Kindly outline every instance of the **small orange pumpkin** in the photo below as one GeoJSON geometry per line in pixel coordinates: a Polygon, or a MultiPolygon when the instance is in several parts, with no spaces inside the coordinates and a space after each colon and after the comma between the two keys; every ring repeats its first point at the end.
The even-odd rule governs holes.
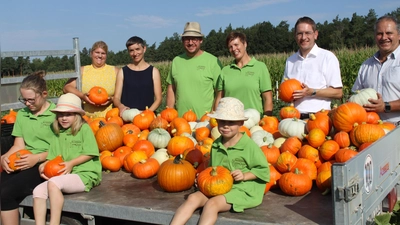
{"type": "Polygon", "coordinates": [[[142,179],[146,179],[152,177],[157,174],[158,170],[159,170],[160,166],[159,162],[155,159],[153,158],[147,158],[149,159],[144,159],[133,165],[132,170],[133,175],[137,178],[142,179]]]}
{"type": "Polygon", "coordinates": [[[25,149],[20,149],[22,150],[19,150],[15,152],[8,157],[9,161],[8,166],[11,167],[9,168],[13,170],[17,170],[20,169],[15,166],[15,162],[16,160],[20,160],[22,155],[28,154],[32,154],[29,150],[25,149]]]}
{"type": "Polygon", "coordinates": [[[61,171],[59,174],[59,171],[65,167],[64,165],[60,165],[60,163],[64,162],[64,161],[61,155],[59,155],[54,158],[55,159],[50,160],[45,164],[43,172],[46,177],[50,178],[56,176],[58,176],[62,174],[61,171]]]}
{"type": "Polygon", "coordinates": [[[293,101],[294,100],[293,95],[294,91],[297,90],[302,90],[302,87],[301,82],[295,79],[286,79],[280,84],[279,89],[279,98],[283,101],[288,103],[293,101]]]}
{"type": "Polygon", "coordinates": [[[88,93],[89,97],[88,95],[89,100],[96,104],[96,105],[100,105],[106,103],[108,99],[108,94],[105,88],[99,86],[95,86],[91,88],[88,93]]]}
{"type": "Polygon", "coordinates": [[[222,195],[230,191],[233,185],[233,178],[229,170],[222,166],[212,166],[214,167],[209,167],[201,172],[199,174],[197,178],[197,184],[199,189],[202,193],[208,197],[214,197],[212,196],[222,195]]]}

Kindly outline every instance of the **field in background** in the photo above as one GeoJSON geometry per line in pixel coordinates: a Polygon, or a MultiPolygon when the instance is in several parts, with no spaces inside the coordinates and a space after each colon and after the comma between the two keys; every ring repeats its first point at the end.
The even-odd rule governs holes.
{"type": "MultiPolygon", "coordinates": [[[[372,48],[363,48],[361,49],[353,50],[345,49],[334,51],[340,63],[343,86],[344,97],[340,100],[335,100],[332,104],[340,104],[345,101],[351,94],[351,88],[357,76],[358,70],[363,61],[370,57],[375,53],[376,49],[372,48]]],[[[277,86],[280,82],[284,73],[285,61],[292,53],[281,53],[279,54],[269,54],[255,55],[254,57],[258,60],[266,64],[270,72],[273,89],[274,105],[274,115],[278,115],[281,107],[285,104],[277,99],[277,86]]],[[[161,75],[163,95],[165,99],[167,83],[165,82],[171,65],[170,61],[161,62],[151,63],[151,64],[160,70],[161,75]]],[[[62,93],[62,88],[66,81],[67,80],[53,80],[48,82],[48,88],[50,96],[60,96],[62,93]]],[[[229,64],[233,58],[229,57],[221,57],[220,60],[224,66],[229,64]]],[[[165,100],[159,108],[158,112],[165,108],[165,100]]]]}

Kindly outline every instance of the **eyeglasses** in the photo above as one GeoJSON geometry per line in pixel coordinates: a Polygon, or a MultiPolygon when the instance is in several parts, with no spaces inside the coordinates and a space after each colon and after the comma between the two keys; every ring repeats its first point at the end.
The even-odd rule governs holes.
{"type": "Polygon", "coordinates": [[[310,36],[314,34],[314,32],[312,31],[309,31],[305,32],[300,32],[296,33],[296,36],[300,37],[305,36],[310,36]]]}
{"type": "Polygon", "coordinates": [[[183,37],[183,41],[186,42],[190,42],[190,41],[194,42],[198,42],[202,39],[198,37],[183,37]]]}
{"type": "Polygon", "coordinates": [[[36,95],[35,98],[27,99],[26,99],[21,96],[17,99],[21,102],[21,103],[26,104],[27,102],[31,104],[34,104],[36,100],[36,98],[40,95],[36,95]]]}

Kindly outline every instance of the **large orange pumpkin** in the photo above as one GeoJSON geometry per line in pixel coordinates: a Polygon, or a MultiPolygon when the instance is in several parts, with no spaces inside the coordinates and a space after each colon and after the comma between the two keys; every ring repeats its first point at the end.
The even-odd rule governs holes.
{"type": "Polygon", "coordinates": [[[374,142],[382,137],[386,134],[383,128],[381,127],[377,124],[368,124],[364,123],[362,124],[356,125],[351,132],[350,137],[351,141],[355,146],[359,147],[361,144],[369,142],[374,142]]]}
{"type": "Polygon", "coordinates": [[[270,133],[272,133],[278,129],[279,120],[274,116],[263,116],[260,121],[259,124],[264,130],[270,133]]]}
{"type": "Polygon", "coordinates": [[[339,106],[334,110],[332,110],[332,121],[335,128],[339,131],[343,131],[348,132],[352,129],[354,124],[356,123],[360,124],[367,121],[367,115],[366,111],[363,107],[356,103],[351,102],[347,102],[339,106]]]}
{"type": "Polygon", "coordinates": [[[214,197],[212,196],[222,195],[230,191],[233,185],[233,178],[228,169],[222,166],[212,166],[214,167],[209,167],[200,173],[197,178],[197,184],[199,189],[202,193],[208,197],[214,197]]]}
{"type": "Polygon", "coordinates": [[[286,194],[293,196],[301,196],[307,193],[311,190],[312,186],[312,181],[308,175],[304,174],[296,168],[294,172],[289,172],[282,174],[282,175],[279,180],[279,185],[281,190],[286,194]]]}
{"type": "Polygon", "coordinates": [[[62,172],[59,173],[59,171],[65,167],[64,165],[60,165],[60,163],[65,162],[60,154],[53,159],[48,161],[45,165],[43,172],[46,177],[50,178],[56,176],[58,176],[62,174],[62,172]]]}
{"type": "Polygon", "coordinates": [[[168,160],[162,163],[158,171],[157,176],[157,181],[159,185],[164,191],[169,192],[178,192],[190,189],[194,185],[196,173],[196,171],[193,167],[192,164],[187,161],[182,159],[180,154],[172,160],[168,160]]]}
{"type": "Polygon", "coordinates": [[[100,105],[106,103],[108,99],[108,94],[105,88],[99,86],[95,86],[91,88],[88,93],[89,95],[88,97],[90,101],[91,101],[97,105],[100,105]]]}
{"type": "Polygon", "coordinates": [[[123,139],[124,135],[122,130],[120,126],[114,123],[112,123],[108,124],[102,125],[100,129],[96,132],[95,136],[98,147],[100,152],[106,150],[113,151],[119,147],[123,145],[123,139]]]}
{"type": "Polygon", "coordinates": [[[29,150],[25,149],[20,149],[22,150],[19,150],[15,152],[8,157],[9,161],[8,165],[10,168],[10,169],[14,170],[18,170],[18,169],[15,165],[15,161],[18,160],[20,160],[22,155],[28,154],[32,154],[29,150]]]}

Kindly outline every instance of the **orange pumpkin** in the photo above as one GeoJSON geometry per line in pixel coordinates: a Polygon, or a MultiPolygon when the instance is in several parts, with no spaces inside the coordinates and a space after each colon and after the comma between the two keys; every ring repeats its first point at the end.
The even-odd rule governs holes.
{"type": "Polygon", "coordinates": [[[343,131],[340,131],[334,135],[334,141],[336,141],[342,149],[343,148],[350,146],[350,138],[348,133],[343,131]]]}
{"type": "Polygon", "coordinates": [[[123,145],[127,146],[128,147],[132,148],[138,140],[138,134],[126,134],[125,136],[124,134],[123,141],[123,145]]]}
{"type": "Polygon", "coordinates": [[[342,148],[337,151],[335,155],[335,161],[341,163],[348,161],[348,160],[357,155],[358,152],[354,149],[353,148],[349,148],[345,147],[347,148],[342,148]]]}
{"type": "Polygon", "coordinates": [[[113,172],[116,172],[120,170],[122,166],[122,164],[120,160],[120,157],[112,155],[108,156],[105,156],[101,162],[102,166],[103,169],[106,170],[113,172]]]}
{"type": "Polygon", "coordinates": [[[214,167],[209,167],[200,173],[197,178],[197,184],[199,189],[202,193],[208,197],[214,197],[212,196],[222,195],[230,191],[233,185],[233,178],[228,169],[222,166],[212,166],[214,167]]]}
{"type": "Polygon", "coordinates": [[[45,165],[43,171],[44,175],[49,178],[56,176],[58,176],[62,174],[62,172],[58,172],[65,167],[64,165],[60,165],[60,163],[65,162],[60,154],[53,159],[48,161],[45,165]]]}
{"type": "Polygon", "coordinates": [[[141,132],[139,128],[135,125],[131,123],[126,123],[128,124],[125,124],[121,127],[123,131],[124,135],[129,134],[127,133],[137,135],[141,132]]]}
{"type": "Polygon", "coordinates": [[[272,165],[275,165],[281,152],[280,152],[279,148],[275,146],[272,144],[268,145],[265,145],[260,147],[266,157],[267,161],[272,165]]]}
{"type": "Polygon", "coordinates": [[[174,119],[178,117],[178,111],[176,109],[172,108],[169,108],[168,106],[163,110],[161,111],[160,116],[163,118],[169,123],[174,119]]]}
{"type": "Polygon", "coordinates": [[[280,188],[285,194],[293,196],[301,196],[307,193],[311,190],[312,186],[312,181],[308,175],[304,174],[296,168],[294,172],[289,172],[282,174],[281,178],[279,180],[279,184],[280,188]]]}
{"type": "Polygon", "coordinates": [[[155,148],[151,142],[147,140],[139,140],[133,145],[132,150],[133,151],[144,151],[146,154],[149,159],[155,152],[155,148]]]}
{"type": "Polygon", "coordinates": [[[367,120],[366,122],[370,124],[378,124],[380,119],[380,117],[378,113],[372,111],[368,111],[370,112],[367,112],[367,120]]]}
{"type": "Polygon", "coordinates": [[[119,111],[120,113],[119,108],[113,108],[111,109],[106,112],[105,119],[107,120],[112,117],[117,116],[119,117],[120,116],[119,113],[119,111]]]}
{"type": "Polygon", "coordinates": [[[195,130],[195,137],[196,141],[199,141],[197,142],[204,140],[202,139],[208,138],[210,137],[210,133],[211,133],[209,128],[207,127],[200,127],[195,130]]]}
{"type": "Polygon", "coordinates": [[[323,131],[325,135],[328,135],[331,129],[331,122],[329,117],[325,114],[321,114],[310,114],[309,119],[306,124],[306,129],[308,132],[315,128],[319,128],[323,131]]]}
{"type": "Polygon", "coordinates": [[[168,160],[163,163],[160,167],[157,174],[157,181],[159,185],[164,191],[171,192],[177,192],[184,191],[190,189],[194,185],[196,172],[191,163],[181,158],[181,155],[177,155],[173,160],[168,160]]]}
{"type": "Polygon", "coordinates": [[[322,145],[325,140],[326,136],[323,130],[319,128],[316,127],[309,131],[309,132],[305,137],[307,140],[308,144],[312,146],[313,147],[317,148],[322,145]]]}
{"type": "Polygon", "coordinates": [[[278,130],[279,121],[277,117],[273,116],[266,116],[266,115],[262,117],[259,123],[259,127],[260,126],[266,131],[270,133],[272,133],[277,130],[278,130]]]}
{"type": "Polygon", "coordinates": [[[190,126],[188,122],[184,119],[180,117],[176,117],[178,118],[173,119],[170,124],[170,132],[172,135],[173,136],[179,136],[184,133],[192,134],[191,133],[192,131],[190,126]]]}
{"type": "Polygon", "coordinates": [[[319,151],[315,148],[311,146],[306,144],[307,145],[303,145],[298,152],[297,155],[298,158],[305,158],[311,160],[316,165],[317,169],[321,164],[322,163],[319,157],[319,151]]]}
{"type": "Polygon", "coordinates": [[[159,128],[167,130],[167,129],[169,125],[168,121],[161,117],[161,115],[158,115],[151,123],[149,127],[150,132],[151,131],[157,128],[159,128]]]}
{"type": "Polygon", "coordinates": [[[124,169],[128,172],[132,172],[132,169],[134,165],[140,161],[148,158],[145,152],[143,151],[132,151],[124,158],[123,165],[124,169]]]}
{"type": "Polygon", "coordinates": [[[337,142],[333,140],[326,140],[319,148],[320,155],[323,159],[328,161],[329,160],[334,159],[334,156],[336,153],[340,148],[337,142]]]}
{"type": "Polygon", "coordinates": [[[352,129],[354,124],[356,123],[360,124],[367,121],[367,114],[365,109],[360,105],[356,103],[351,102],[347,102],[339,106],[334,110],[332,110],[332,121],[335,128],[339,131],[343,131],[348,132],[352,129]]]}
{"type": "Polygon", "coordinates": [[[160,165],[158,161],[156,159],[152,158],[147,158],[149,159],[144,159],[133,165],[132,170],[133,175],[137,178],[142,179],[146,179],[152,177],[156,175],[160,167],[160,165]]]}
{"type": "Polygon", "coordinates": [[[371,124],[363,123],[364,124],[355,125],[355,126],[351,132],[350,138],[352,143],[356,146],[359,147],[361,144],[369,142],[373,142],[379,139],[384,136],[386,134],[384,130],[379,125],[375,124],[371,124]]]}
{"type": "Polygon", "coordinates": [[[296,164],[297,158],[296,156],[288,151],[281,153],[276,163],[275,167],[279,172],[284,173],[291,171],[295,164],[296,164]]]}
{"type": "Polygon", "coordinates": [[[119,147],[123,145],[123,139],[124,135],[122,130],[120,126],[114,123],[110,123],[110,124],[101,125],[101,128],[96,132],[95,136],[98,147],[100,152],[106,150],[113,151],[119,147]]]}
{"type": "Polygon", "coordinates": [[[122,146],[118,148],[112,153],[114,157],[116,157],[120,159],[121,164],[120,168],[123,164],[124,158],[132,151],[131,147],[127,146],[122,146]]]}
{"type": "Polygon", "coordinates": [[[90,123],[89,124],[89,125],[92,130],[95,135],[96,133],[100,128],[100,123],[106,124],[107,123],[105,118],[103,117],[97,117],[99,118],[92,119],[90,123]]]}
{"type": "Polygon", "coordinates": [[[294,172],[296,168],[300,170],[304,174],[308,175],[309,176],[311,180],[315,180],[317,177],[317,168],[313,161],[310,160],[305,158],[298,158],[295,165],[294,166],[291,171],[292,172],[294,172]]]}
{"type": "Polygon", "coordinates": [[[189,122],[193,122],[197,121],[197,116],[190,108],[189,110],[185,112],[182,116],[185,120],[189,122]]]}
{"type": "Polygon", "coordinates": [[[20,149],[22,150],[19,150],[15,152],[8,157],[9,161],[8,165],[10,169],[15,170],[17,170],[20,169],[15,166],[15,161],[20,160],[22,155],[31,154],[32,154],[29,150],[25,149],[20,149]]]}
{"type": "Polygon", "coordinates": [[[292,103],[289,105],[281,108],[281,111],[280,109],[279,113],[281,120],[288,118],[295,118],[299,119],[300,117],[300,112],[295,108],[293,103],[292,103]]]}
{"type": "Polygon", "coordinates": [[[203,154],[204,155],[210,152],[211,150],[212,145],[214,140],[212,138],[208,137],[209,138],[206,138],[201,141],[197,142],[197,144],[195,146],[196,149],[200,150],[203,154]]]}
{"type": "Polygon", "coordinates": [[[332,181],[332,177],[331,170],[325,170],[318,173],[316,181],[316,184],[319,190],[320,190],[325,194],[329,193],[330,189],[331,189],[332,181]]]}
{"type": "Polygon", "coordinates": [[[107,119],[107,123],[114,123],[120,126],[121,127],[123,126],[124,122],[122,118],[118,116],[112,116],[114,117],[110,117],[107,119]]]}
{"type": "Polygon", "coordinates": [[[88,95],[89,100],[96,104],[96,105],[100,105],[106,103],[108,99],[108,94],[105,88],[99,86],[95,86],[91,88],[88,93],[89,97],[88,95]]]}
{"type": "Polygon", "coordinates": [[[173,156],[176,156],[180,154],[183,154],[184,151],[188,149],[192,149],[194,148],[194,144],[192,140],[188,137],[184,136],[174,136],[176,137],[172,137],[167,146],[168,155],[169,154],[173,156]]]}
{"type": "Polygon", "coordinates": [[[280,149],[281,153],[288,151],[294,155],[296,155],[300,148],[301,148],[302,144],[301,140],[297,137],[293,136],[289,137],[282,143],[282,144],[279,149],[280,149]]]}
{"type": "Polygon", "coordinates": [[[154,119],[154,116],[152,114],[148,113],[143,113],[143,112],[137,115],[133,118],[133,124],[137,126],[140,130],[144,130],[149,129],[151,123],[154,119]]]}
{"type": "Polygon", "coordinates": [[[294,91],[297,90],[302,90],[302,87],[301,82],[295,79],[286,79],[280,84],[279,89],[279,98],[283,101],[288,103],[293,101],[294,100],[293,95],[294,91]]]}

